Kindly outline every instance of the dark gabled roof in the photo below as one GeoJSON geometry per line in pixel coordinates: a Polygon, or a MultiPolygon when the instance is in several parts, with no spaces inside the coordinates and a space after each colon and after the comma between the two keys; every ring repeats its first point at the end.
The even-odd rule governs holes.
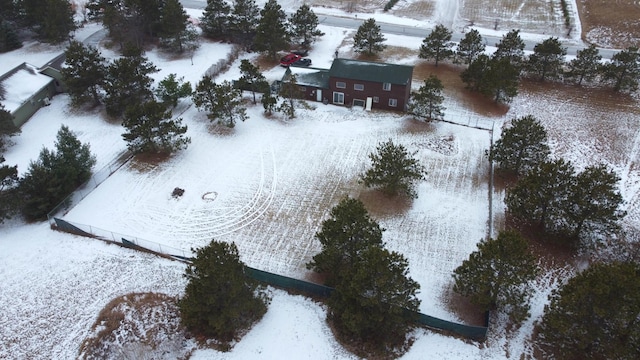
{"type": "Polygon", "coordinates": [[[407,85],[411,80],[413,70],[413,66],[363,61],[347,59],[335,59],[329,71],[330,77],[335,77],[366,81],[403,85],[407,85]]]}
{"type": "Polygon", "coordinates": [[[320,88],[329,89],[329,72],[326,70],[321,70],[316,72],[310,73],[300,73],[296,75],[297,84],[305,86],[310,86],[320,88]]]}

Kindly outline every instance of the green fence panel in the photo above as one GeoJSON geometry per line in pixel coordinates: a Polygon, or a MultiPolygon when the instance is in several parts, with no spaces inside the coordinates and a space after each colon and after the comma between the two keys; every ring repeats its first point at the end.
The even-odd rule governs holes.
{"type": "Polygon", "coordinates": [[[328,297],[332,293],[334,289],[326,286],[312,283],[301,280],[288,277],[267,272],[253,268],[245,267],[245,271],[246,275],[255,280],[286,289],[294,290],[322,297],[328,297]]]}
{"type": "Polygon", "coordinates": [[[94,235],[83,230],[63,220],[58,218],[54,218],[55,224],[58,229],[58,230],[78,235],[82,236],[91,237],[95,237],[94,235]]]}

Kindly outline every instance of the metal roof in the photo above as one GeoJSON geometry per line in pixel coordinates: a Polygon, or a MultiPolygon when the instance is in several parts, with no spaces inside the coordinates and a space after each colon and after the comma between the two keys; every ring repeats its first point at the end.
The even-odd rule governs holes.
{"type": "Polygon", "coordinates": [[[334,60],[328,75],[332,77],[347,78],[357,80],[396,84],[401,85],[406,85],[410,83],[412,76],[413,66],[355,60],[338,58],[334,60]]]}

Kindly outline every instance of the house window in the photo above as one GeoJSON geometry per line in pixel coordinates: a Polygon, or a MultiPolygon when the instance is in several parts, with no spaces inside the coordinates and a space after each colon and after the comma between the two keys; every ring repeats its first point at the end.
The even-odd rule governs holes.
{"type": "Polygon", "coordinates": [[[392,107],[397,107],[397,99],[389,99],[389,106],[392,107]]]}
{"type": "Polygon", "coordinates": [[[390,91],[391,89],[391,83],[383,83],[383,90],[386,91],[390,91]]]}
{"type": "Polygon", "coordinates": [[[354,99],[353,102],[353,106],[356,107],[363,107],[363,109],[365,105],[365,101],[360,99],[354,99]]]}
{"type": "Polygon", "coordinates": [[[306,87],[304,86],[299,86],[298,88],[300,92],[305,93],[306,93],[306,87]]]}
{"type": "Polygon", "coordinates": [[[333,103],[336,104],[344,104],[344,93],[338,92],[334,92],[333,95],[333,103]]]}
{"type": "Polygon", "coordinates": [[[363,91],[364,89],[364,85],[362,84],[354,84],[354,90],[359,91],[363,91]]]}
{"type": "Polygon", "coordinates": [[[342,89],[346,88],[346,83],[344,82],[337,81],[336,84],[336,88],[342,88],[342,89]]]}
{"type": "Polygon", "coordinates": [[[374,96],[373,99],[373,103],[379,103],[379,98],[378,96],[374,96]]]}

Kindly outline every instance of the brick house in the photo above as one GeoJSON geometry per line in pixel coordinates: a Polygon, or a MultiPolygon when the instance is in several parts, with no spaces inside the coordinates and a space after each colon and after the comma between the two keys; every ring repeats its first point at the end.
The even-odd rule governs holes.
{"type": "Polygon", "coordinates": [[[287,80],[291,70],[296,74],[296,82],[299,86],[305,100],[312,101],[320,101],[337,105],[358,106],[368,109],[378,109],[398,111],[406,111],[406,107],[410,97],[413,71],[413,66],[402,65],[345,59],[334,59],[330,70],[301,68],[291,68],[285,75],[283,81],[287,80]]]}

